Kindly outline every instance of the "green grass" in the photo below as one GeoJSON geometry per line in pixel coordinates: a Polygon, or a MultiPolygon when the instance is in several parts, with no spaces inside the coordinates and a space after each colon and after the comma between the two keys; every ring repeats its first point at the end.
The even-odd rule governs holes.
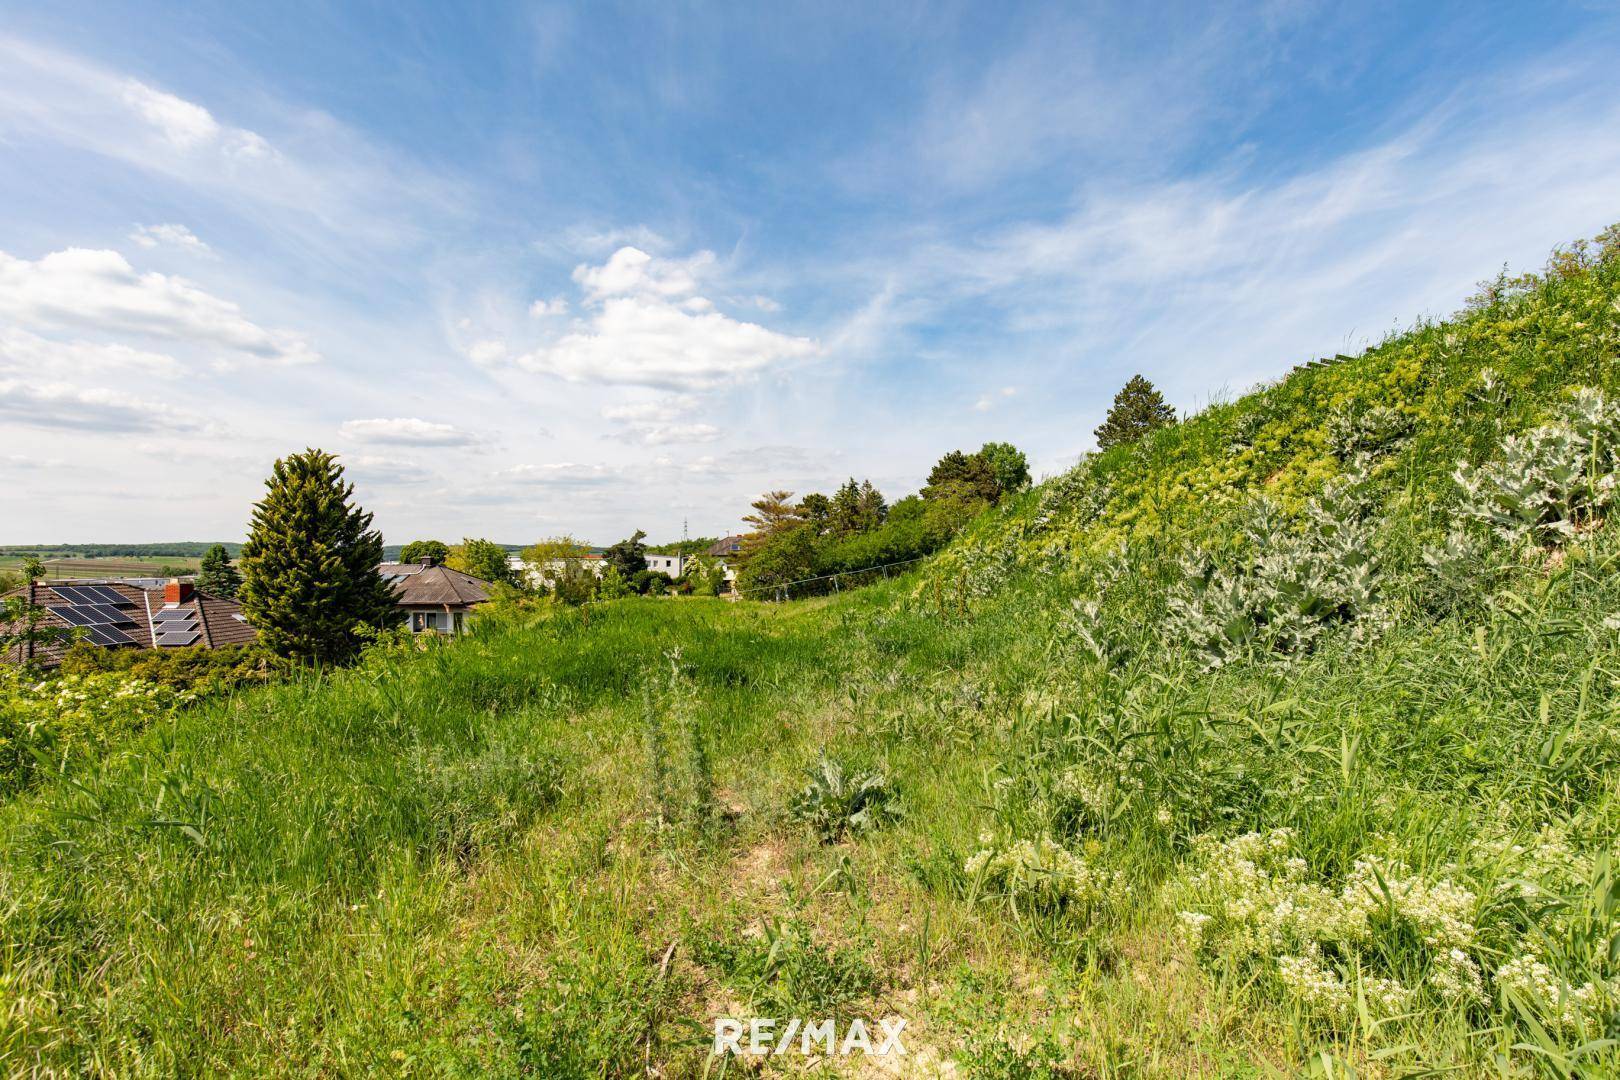
{"type": "Polygon", "coordinates": [[[1620,265],[1570,271],[1455,324],[1419,328],[1346,365],[1309,372],[1098,459],[985,517],[922,575],[791,605],[635,600],[485,622],[473,638],[335,674],[209,701],[120,744],[99,764],[17,798],[0,813],[0,1061],[12,1072],[250,1075],[694,1076],[742,1073],[707,1056],[711,1019],[760,1013],[906,1017],[912,1064],[949,1060],[981,1076],[1611,1075],[1617,897],[1604,859],[1615,847],[1620,769],[1620,531],[1588,527],[1559,552],[1490,548],[1504,569],[1477,567],[1460,595],[1443,590],[1420,556],[1456,522],[1455,460],[1487,460],[1507,434],[1557,416],[1572,385],[1620,386],[1620,265]],[[1381,621],[1333,628],[1301,655],[1277,656],[1263,641],[1213,671],[1166,619],[1182,555],[1205,546],[1241,558],[1243,507],[1264,494],[1279,503],[1288,536],[1312,536],[1298,513],[1326,480],[1350,470],[1329,439],[1335,416],[1376,404],[1408,414],[1413,434],[1369,464],[1381,621]],[[806,824],[801,793],[825,750],[850,774],[880,774],[898,813],[850,832],[806,824]],[[1497,969],[1533,951],[1556,979],[1596,986],[1592,1014],[1561,1028],[1545,1002],[1514,999],[1497,969]],[[1478,997],[1436,989],[1453,929],[1429,922],[1424,907],[1461,911],[1463,952],[1482,978],[1478,997]],[[1314,1000],[1284,974],[1314,948],[1341,989],[1314,1000]],[[1512,386],[1511,399],[1484,406],[1472,395],[1487,364],[1512,386]],[[1285,901],[1304,915],[1281,920],[1276,941],[1246,937],[1285,901]],[[1371,932],[1328,923],[1347,894],[1371,932]],[[1278,848],[1239,866],[1231,853],[1275,835],[1278,848]],[[1200,940],[1186,934],[1184,913],[1210,917],[1200,940]]]}

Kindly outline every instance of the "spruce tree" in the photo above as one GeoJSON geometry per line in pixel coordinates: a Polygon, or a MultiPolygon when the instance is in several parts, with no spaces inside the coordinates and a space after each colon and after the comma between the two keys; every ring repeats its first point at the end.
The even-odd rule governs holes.
{"type": "Polygon", "coordinates": [[[1133,442],[1155,429],[1175,423],[1175,413],[1149,380],[1138,374],[1133,376],[1117,394],[1103,424],[1094,430],[1100,449],[1105,450],[1116,445],[1133,442]]]}
{"type": "Polygon", "coordinates": [[[202,556],[195,584],[199,591],[212,596],[235,597],[242,583],[242,576],[232,564],[226,548],[221,544],[215,544],[202,556]]]}
{"type": "Polygon", "coordinates": [[[343,469],[332,454],[314,448],[277,461],[266,485],[267,493],[254,509],[251,533],[240,555],[244,580],[238,595],[246,619],[258,630],[260,642],[281,656],[323,665],[351,660],[358,654],[364,628],[382,628],[399,621],[392,586],[377,573],[383,546],[381,534],[371,529],[372,515],[351,503],[353,485],[344,482],[343,469]]]}

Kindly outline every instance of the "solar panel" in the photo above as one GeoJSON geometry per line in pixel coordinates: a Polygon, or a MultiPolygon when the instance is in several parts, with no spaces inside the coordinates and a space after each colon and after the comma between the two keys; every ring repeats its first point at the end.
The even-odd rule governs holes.
{"type": "Polygon", "coordinates": [[[103,602],[92,593],[90,587],[78,586],[52,586],[54,591],[69,604],[77,606],[84,605],[91,605],[103,602]]]}
{"type": "Polygon", "coordinates": [[[88,608],[73,606],[50,606],[48,610],[73,626],[86,626],[93,625],[96,621],[91,615],[88,608]]]}
{"type": "Polygon", "coordinates": [[[93,626],[88,629],[89,640],[94,644],[105,647],[123,645],[135,645],[134,640],[122,632],[107,626],[93,626]]]}
{"type": "Polygon", "coordinates": [[[160,632],[155,638],[156,645],[163,647],[191,645],[200,637],[200,633],[194,629],[167,631],[160,632]]]}
{"type": "Polygon", "coordinates": [[[135,621],[131,614],[111,605],[91,605],[81,609],[90,614],[95,624],[108,625],[135,625],[135,621]]]}
{"type": "Polygon", "coordinates": [[[84,591],[90,592],[99,598],[90,602],[101,604],[107,604],[119,606],[133,606],[133,601],[109,586],[82,586],[84,591]]]}
{"type": "Polygon", "coordinates": [[[154,619],[159,622],[167,622],[173,620],[183,620],[195,618],[195,612],[188,608],[163,608],[154,614],[154,619]]]}

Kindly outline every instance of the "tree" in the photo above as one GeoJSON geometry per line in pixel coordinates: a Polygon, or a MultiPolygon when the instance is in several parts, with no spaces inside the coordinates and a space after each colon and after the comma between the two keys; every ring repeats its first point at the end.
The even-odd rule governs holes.
{"type": "Polygon", "coordinates": [[[242,576],[232,563],[226,548],[221,544],[215,544],[202,557],[196,579],[196,588],[203,593],[216,596],[234,597],[242,584],[242,576]]]}
{"type": "Polygon", "coordinates": [[[643,530],[637,529],[630,538],[619,541],[605,550],[604,559],[608,567],[616,568],[622,581],[628,584],[636,580],[637,575],[647,571],[645,538],[646,534],[643,530]]]}
{"type": "Polygon", "coordinates": [[[979,454],[968,455],[960,451],[951,451],[943,456],[931,471],[922,492],[924,498],[931,501],[948,500],[960,502],[996,503],[1001,491],[991,464],[979,454]]]}
{"type": "Polygon", "coordinates": [[[869,480],[863,480],[860,488],[857,503],[857,518],[862,532],[873,530],[881,526],[887,518],[888,510],[887,504],[882,495],[869,480]]]}
{"type": "Polygon", "coordinates": [[[845,537],[861,531],[860,489],[853,476],[837,489],[831,499],[829,522],[829,529],[835,537],[845,537]]]}
{"type": "Polygon", "coordinates": [[[1020,492],[1030,483],[1031,477],[1025,455],[1010,443],[988,442],[982,446],[977,455],[988,463],[1002,495],[1020,492]]]}
{"type": "Polygon", "coordinates": [[[813,576],[818,556],[817,538],[811,526],[801,523],[786,528],[773,535],[771,541],[757,548],[739,571],[738,588],[746,595],[752,593],[755,598],[770,598],[768,589],[813,576]]]}
{"type": "Polygon", "coordinates": [[[451,548],[445,564],[449,567],[489,583],[519,587],[523,584],[515,570],[511,567],[507,550],[503,545],[486,539],[464,538],[461,543],[451,548]]]}
{"type": "Polygon", "coordinates": [[[542,540],[524,549],[520,556],[528,569],[528,575],[532,581],[566,603],[582,604],[591,599],[595,592],[596,576],[586,565],[586,557],[590,552],[584,544],[570,536],[565,535],[542,540]]]}
{"type": "Polygon", "coordinates": [[[1099,449],[1106,450],[1113,446],[1136,441],[1153,430],[1175,423],[1175,413],[1149,380],[1138,374],[1133,376],[1115,396],[1104,423],[1094,430],[1099,449]]]}
{"type": "Polygon", "coordinates": [[[805,522],[813,527],[818,535],[827,532],[832,511],[832,503],[827,496],[817,493],[809,493],[799,502],[799,515],[805,522]]]}
{"type": "Polygon", "coordinates": [[[255,505],[250,535],[240,554],[243,581],[238,593],[245,618],[257,629],[261,643],[283,657],[320,664],[348,661],[357,656],[365,628],[379,629],[399,621],[392,586],[376,572],[382,557],[382,535],[370,528],[373,516],[352,503],[353,485],[343,481],[343,469],[333,455],[315,448],[276,461],[262,500],[255,505]]]}
{"type": "Polygon", "coordinates": [[[609,562],[604,568],[598,583],[596,594],[596,598],[603,601],[619,599],[631,595],[631,588],[620,573],[618,567],[609,562]]]}
{"type": "Polygon", "coordinates": [[[436,563],[443,565],[450,555],[450,547],[443,542],[436,540],[416,540],[404,545],[399,554],[399,562],[404,563],[417,563],[425,559],[431,559],[436,563]]]}

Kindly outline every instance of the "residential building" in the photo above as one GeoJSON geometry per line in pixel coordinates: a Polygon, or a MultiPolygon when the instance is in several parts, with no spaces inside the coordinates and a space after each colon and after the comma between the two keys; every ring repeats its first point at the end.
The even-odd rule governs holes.
{"type": "Polygon", "coordinates": [[[378,573],[394,585],[397,604],[403,615],[406,628],[413,633],[432,633],[455,635],[463,632],[474,609],[489,600],[489,584],[468,574],[439,565],[435,559],[426,558],[416,563],[386,563],[378,565],[378,573]]]}
{"type": "MultiPolygon", "coordinates": [[[[172,579],[159,588],[147,589],[119,580],[36,581],[4,595],[8,598],[26,595],[30,604],[44,610],[39,626],[77,632],[73,636],[98,647],[160,649],[200,645],[207,648],[252,643],[258,633],[246,621],[236,600],[199,593],[190,582],[172,579]]],[[[30,661],[45,667],[56,667],[73,642],[71,638],[57,642],[14,645],[2,659],[10,663],[30,661]]]]}

